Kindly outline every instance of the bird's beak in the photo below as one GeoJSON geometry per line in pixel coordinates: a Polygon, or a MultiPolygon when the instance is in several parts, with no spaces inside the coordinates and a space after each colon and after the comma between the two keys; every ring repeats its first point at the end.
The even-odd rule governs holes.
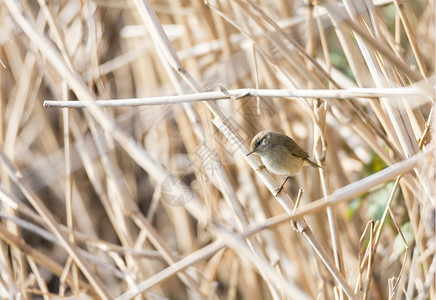
{"type": "Polygon", "coordinates": [[[255,152],[255,150],[253,149],[247,154],[245,155],[248,156],[255,152]]]}

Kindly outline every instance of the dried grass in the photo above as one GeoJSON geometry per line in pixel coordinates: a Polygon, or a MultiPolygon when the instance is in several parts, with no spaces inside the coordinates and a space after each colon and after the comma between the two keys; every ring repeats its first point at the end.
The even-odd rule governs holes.
{"type": "Polygon", "coordinates": [[[4,1],[0,3],[1,25],[1,96],[0,275],[0,298],[8,298],[197,299],[436,299],[435,210],[436,206],[434,121],[435,9],[433,1],[290,1],[256,2],[244,0],[198,2],[130,0],[92,1],[4,1]],[[259,168],[259,157],[245,155],[252,136],[264,129],[287,133],[306,149],[323,169],[305,169],[286,184],[286,191],[274,198],[275,190],[283,179],[259,168]]]}

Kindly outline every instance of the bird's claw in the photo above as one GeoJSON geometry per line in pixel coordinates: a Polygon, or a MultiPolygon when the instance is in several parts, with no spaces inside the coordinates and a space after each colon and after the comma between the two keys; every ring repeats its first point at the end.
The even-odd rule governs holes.
{"type": "Polygon", "coordinates": [[[289,179],[289,176],[288,176],[280,187],[275,190],[276,193],[275,196],[276,197],[279,195],[288,179],[289,179]]]}
{"type": "Polygon", "coordinates": [[[260,171],[267,168],[266,167],[264,164],[260,164],[262,165],[259,165],[257,169],[256,170],[256,171],[260,171]]]}
{"type": "Polygon", "coordinates": [[[275,198],[276,196],[277,198],[283,189],[283,186],[280,187],[274,190],[275,194],[275,198]]]}

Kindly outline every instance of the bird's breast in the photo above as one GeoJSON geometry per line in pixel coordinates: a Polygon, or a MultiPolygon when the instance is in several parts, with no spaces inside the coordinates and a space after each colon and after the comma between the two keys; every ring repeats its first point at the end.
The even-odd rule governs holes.
{"type": "Polygon", "coordinates": [[[304,162],[302,158],[298,158],[287,153],[284,155],[265,155],[261,156],[261,160],[268,170],[278,175],[285,176],[293,176],[299,171],[300,171],[303,166],[303,162],[304,162]]]}

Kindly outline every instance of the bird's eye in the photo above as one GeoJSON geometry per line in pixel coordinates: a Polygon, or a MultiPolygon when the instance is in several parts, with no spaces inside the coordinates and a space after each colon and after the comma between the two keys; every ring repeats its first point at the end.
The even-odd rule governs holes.
{"type": "Polygon", "coordinates": [[[260,146],[261,142],[261,140],[258,140],[255,145],[256,145],[256,147],[260,146]]]}

